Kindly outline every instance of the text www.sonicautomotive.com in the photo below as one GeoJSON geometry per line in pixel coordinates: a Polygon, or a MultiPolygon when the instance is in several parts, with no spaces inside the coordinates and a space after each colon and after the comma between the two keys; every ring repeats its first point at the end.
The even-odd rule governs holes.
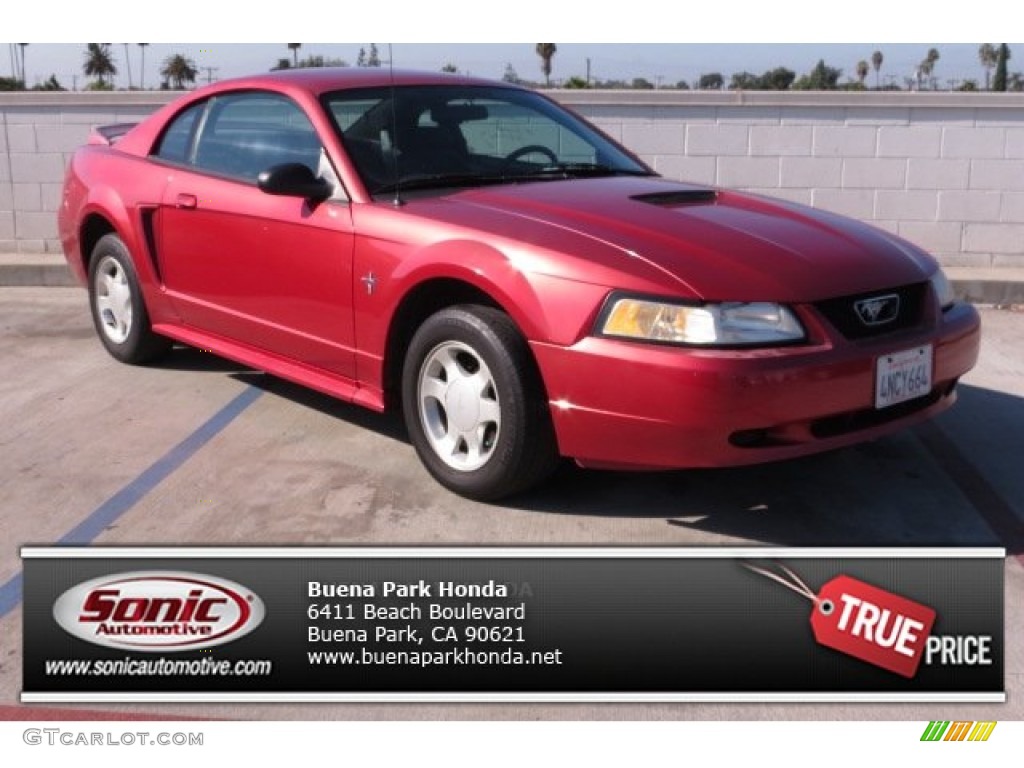
{"type": "Polygon", "coordinates": [[[114,660],[101,659],[91,660],[49,660],[45,666],[46,674],[52,676],[172,676],[176,675],[222,677],[245,676],[263,676],[272,674],[273,663],[269,660],[222,660],[207,658],[200,659],[136,658],[127,658],[114,660]]]}

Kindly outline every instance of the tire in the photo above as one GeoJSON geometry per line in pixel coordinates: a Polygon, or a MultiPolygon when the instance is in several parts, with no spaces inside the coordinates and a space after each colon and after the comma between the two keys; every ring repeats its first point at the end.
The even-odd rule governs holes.
{"type": "Polygon", "coordinates": [[[527,490],[546,478],[558,464],[559,458],[543,387],[528,345],[510,318],[496,309],[474,305],[450,307],[430,316],[415,333],[406,353],[402,376],[403,413],[410,438],[423,464],[438,482],[460,495],[483,501],[491,501],[527,490]]]}
{"type": "Polygon", "coordinates": [[[136,273],[128,251],[121,239],[114,233],[102,237],[93,248],[89,265],[89,298],[91,312],[97,335],[108,352],[119,361],[131,364],[141,364],[153,361],[167,352],[171,346],[171,340],[153,333],[136,273]]]}

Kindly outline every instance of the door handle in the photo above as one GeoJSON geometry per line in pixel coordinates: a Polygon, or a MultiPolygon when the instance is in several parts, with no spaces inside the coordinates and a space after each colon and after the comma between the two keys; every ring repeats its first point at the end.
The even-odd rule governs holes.
{"type": "Polygon", "coordinates": [[[195,209],[197,206],[197,198],[194,194],[179,193],[176,198],[176,207],[180,209],[195,209]]]}

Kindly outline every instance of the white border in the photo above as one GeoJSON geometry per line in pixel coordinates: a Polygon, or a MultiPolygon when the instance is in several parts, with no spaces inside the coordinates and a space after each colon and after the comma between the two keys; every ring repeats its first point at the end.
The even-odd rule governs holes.
{"type": "Polygon", "coordinates": [[[296,692],[279,694],[213,693],[208,694],[115,692],[95,693],[50,693],[21,693],[21,703],[344,703],[595,703],[606,704],[629,703],[947,703],[1006,703],[1006,693],[965,692],[891,693],[852,692],[847,694],[814,692],[768,693],[748,692],[722,693],[680,693],[676,694],[648,693],[479,693],[474,692],[357,694],[309,692],[296,692]]]}
{"type": "Polygon", "coordinates": [[[277,547],[69,547],[23,546],[20,551],[22,559],[120,559],[124,558],[263,559],[299,558],[304,559],[391,559],[492,558],[631,559],[640,558],[663,559],[791,558],[816,559],[848,557],[877,559],[884,558],[924,559],[929,558],[974,559],[1006,559],[1006,549],[997,547],[975,547],[969,548],[935,547],[914,548],[902,547],[833,548],[821,547],[710,547],[704,548],[662,547],[506,547],[433,547],[427,546],[277,547]]]}

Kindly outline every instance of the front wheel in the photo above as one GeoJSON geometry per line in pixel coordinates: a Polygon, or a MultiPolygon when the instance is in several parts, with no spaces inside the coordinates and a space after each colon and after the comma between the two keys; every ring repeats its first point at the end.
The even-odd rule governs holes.
{"type": "Polygon", "coordinates": [[[89,295],[91,312],[96,330],[101,342],[111,355],[122,362],[136,364],[149,362],[164,354],[171,346],[170,340],[153,333],[139,284],[129,253],[122,240],[115,234],[107,234],[98,241],[91,254],[89,269],[89,295]]]}
{"type": "Polygon", "coordinates": [[[425,466],[440,483],[459,494],[479,500],[492,500],[528,489],[546,477],[556,467],[558,456],[543,387],[527,344],[509,317],[498,310],[471,304],[444,309],[427,319],[414,335],[405,358],[402,381],[403,412],[411,440],[425,466]]]}

